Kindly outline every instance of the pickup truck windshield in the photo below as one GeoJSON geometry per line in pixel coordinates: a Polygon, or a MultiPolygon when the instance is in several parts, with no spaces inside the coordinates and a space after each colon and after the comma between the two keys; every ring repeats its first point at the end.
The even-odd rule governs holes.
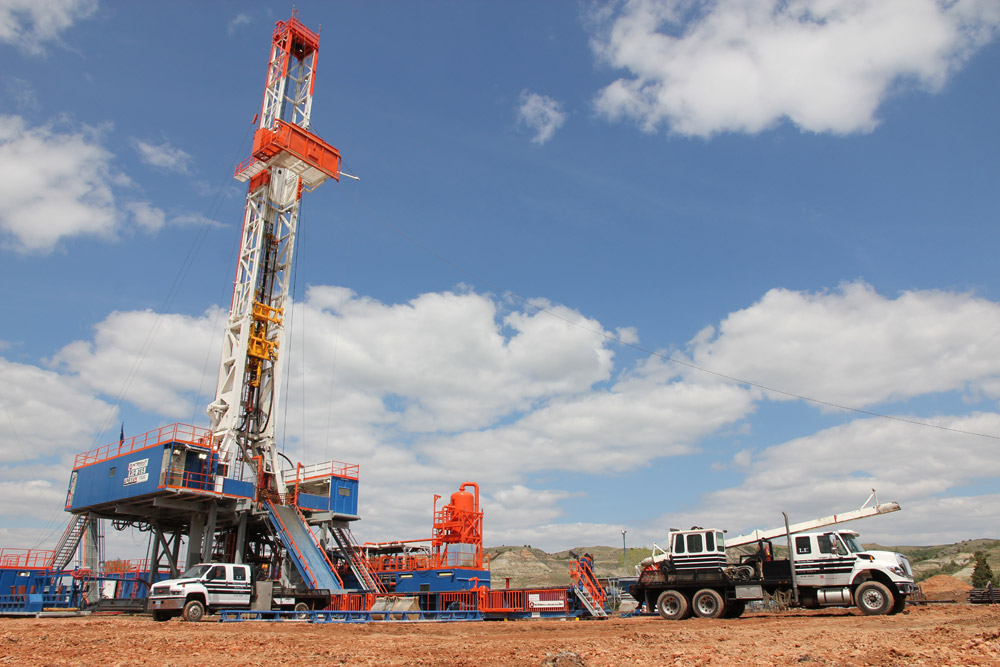
{"type": "Polygon", "coordinates": [[[190,568],[183,573],[182,578],[200,578],[209,570],[213,567],[211,564],[199,564],[201,565],[196,565],[190,568]]]}

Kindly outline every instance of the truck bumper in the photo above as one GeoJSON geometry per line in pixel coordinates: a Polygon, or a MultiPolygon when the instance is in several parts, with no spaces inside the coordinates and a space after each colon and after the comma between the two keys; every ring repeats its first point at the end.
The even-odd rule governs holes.
{"type": "Polygon", "coordinates": [[[151,598],[148,600],[147,611],[176,611],[183,610],[185,603],[185,598],[179,597],[171,597],[167,598],[151,598]]]}
{"type": "Polygon", "coordinates": [[[909,582],[895,582],[895,585],[898,592],[903,595],[908,595],[919,592],[919,587],[915,583],[909,582]]]}

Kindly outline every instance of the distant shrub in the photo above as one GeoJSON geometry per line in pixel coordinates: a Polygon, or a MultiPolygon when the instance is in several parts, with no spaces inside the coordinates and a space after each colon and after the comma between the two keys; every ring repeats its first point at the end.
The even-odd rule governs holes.
{"type": "Polygon", "coordinates": [[[997,581],[987,560],[987,554],[983,551],[978,551],[974,553],[975,560],[975,564],[972,576],[972,585],[976,588],[985,588],[989,584],[997,585],[997,581]]]}

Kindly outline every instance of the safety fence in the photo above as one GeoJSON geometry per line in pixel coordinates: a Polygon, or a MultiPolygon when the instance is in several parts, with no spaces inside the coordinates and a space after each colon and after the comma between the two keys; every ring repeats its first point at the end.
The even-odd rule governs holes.
{"type": "Polygon", "coordinates": [[[55,550],[24,549],[4,548],[0,550],[0,568],[30,568],[34,569],[51,567],[55,550]]]}

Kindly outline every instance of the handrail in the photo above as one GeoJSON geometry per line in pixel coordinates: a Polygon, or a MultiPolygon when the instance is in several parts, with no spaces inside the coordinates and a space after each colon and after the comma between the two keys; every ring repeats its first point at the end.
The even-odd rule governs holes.
{"type": "Polygon", "coordinates": [[[591,599],[603,609],[606,604],[606,592],[596,579],[590,567],[586,564],[580,561],[571,562],[571,573],[574,583],[580,588],[590,595],[591,599]]]}
{"type": "Polygon", "coordinates": [[[355,480],[359,479],[359,465],[332,460],[325,462],[307,465],[298,464],[295,469],[287,469],[282,471],[282,478],[286,485],[295,482],[304,482],[316,479],[321,479],[333,476],[355,480]]]}
{"type": "Polygon", "coordinates": [[[167,442],[180,442],[193,445],[199,445],[213,450],[213,438],[212,433],[209,429],[178,423],[155,429],[140,435],[120,439],[118,443],[112,443],[77,455],[74,460],[73,468],[76,469],[167,442]]]}
{"type": "Polygon", "coordinates": [[[5,568],[43,568],[47,569],[51,568],[53,559],[55,555],[55,550],[24,549],[4,548],[0,550],[0,567],[5,568]]]}

